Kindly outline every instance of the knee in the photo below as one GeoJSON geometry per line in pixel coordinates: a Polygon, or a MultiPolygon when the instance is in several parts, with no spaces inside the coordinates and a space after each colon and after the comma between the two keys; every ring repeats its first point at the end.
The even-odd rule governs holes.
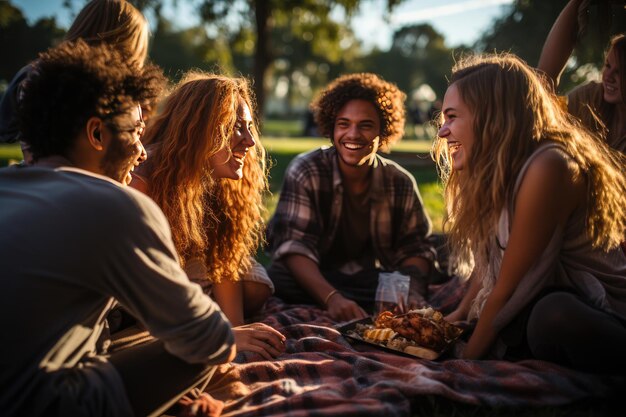
{"type": "Polygon", "coordinates": [[[249,316],[253,315],[261,310],[269,298],[272,294],[272,292],[268,285],[262,283],[252,282],[244,282],[244,310],[245,316],[249,316]]]}
{"type": "Polygon", "coordinates": [[[574,294],[562,292],[550,294],[538,301],[533,308],[530,315],[527,326],[527,337],[529,346],[533,354],[549,346],[558,346],[567,341],[575,339],[579,331],[578,326],[579,320],[571,314],[577,310],[572,307],[580,302],[574,294]]]}

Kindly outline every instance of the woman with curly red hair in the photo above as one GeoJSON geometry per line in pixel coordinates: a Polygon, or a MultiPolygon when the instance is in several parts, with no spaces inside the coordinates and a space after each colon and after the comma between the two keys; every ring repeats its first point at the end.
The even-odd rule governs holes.
{"type": "Polygon", "coordinates": [[[273,291],[273,286],[263,268],[253,258],[262,237],[263,230],[262,211],[262,194],[267,188],[264,149],[259,141],[256,125],[252,115],[253,106],[247,80],[197,72],[187,74],[166,100],[161,111],[148,126],[143,140],[147,148],[149,159],[135,174],[131,185],[149,195],[163,210],[170,223],[174,242],[184,268],[191,280],[200,284],[217,302],[233,325],[238,350],[257,352],[267,359],[276,356],[282,351],[284,338],[279,332],[261,323],[245,324],[244,316],[251,316],[260,310],[273,291]]]}

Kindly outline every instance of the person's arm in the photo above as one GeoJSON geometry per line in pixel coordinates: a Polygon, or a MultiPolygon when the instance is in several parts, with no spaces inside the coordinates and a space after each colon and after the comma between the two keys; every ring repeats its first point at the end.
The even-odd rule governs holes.
{"type": "Polygon", "coordinates": [[[515,210],[509,239],[495,285],[488,297],[478,320],[475,331],[470,338],[463,354],[465,359],[477,359],[486,355],[498,336],[492,324],[494,319],[513,294],[519,283],[541,255],[549,243],[558,225],[564,223],[575,207],[580,195],[575,188],[566,158],[555,151],[548,151],[536,158],[525,175],[516,198],[515,210]]]}
{"type": "Polygon", "coordinates": [[[317,263],[304,255],[296,254],[292,254],[286,256],[284,261],[297,283],[305,289],[318,303],[326,308],[333,319],[342,321],[367,317],[365,311],[355,302],[344,297],[342,294],[329,284],[322,274],[317,263]]]}
{"type": "Polygon", "coordinates": [[[257,353],[267,360],[277,357],[284,351],[285,347],[284,343],[286,338],[280,332],[265,324],[261,323],[256,323],[246,324],[244,318],[244,310],[243,283],[240,281],[223,281],[212,285],[212,293],[214,299],[231,323],[233,327],[232,329],[238,351],[248,351],[257,353]]]}
{"type": "Polygon", "coordinates": [[[239,281],[223,281],[219,283],[214,283],[212,289],[213,297],[233,326],[239,326],[245,324],[243,310],[243,296],[242,283],[239,281]]]}
{"type": "Polygon", "coordinates": [[[167,351],[189,363],[223,363],[231,359],[236,350],[230,324],[216,303],[203,293],[200,287],[192,284],[180,266],[167,220],[155,203],[147,197],[136,191],[128,189],[125,198],[110,199],[110,204],[103,208],[102,220],[93,226],[95,230],[86,230],[85,233],[100,237],[99,246],[106,247],[106,252],[96,249],[88,252],[91,258],[84,261],[93,263],[94,268],[103,277],[96,282],[103,294],[110,294],[148,329],[153,336],[163,342],[167,351]]]}
{"type": "Polygon", "coordinates": [[[470,311],[472,304],[479,292],[482,286],[482,282],[473,272],[469,279],[469,286],[457,308],[451,313],[444,317],[447,321],[452,322],[467,320],[468,315],[470,311]]]}
{"type": "Polygon", "coordinates": [[[576,42],[578,29],[578,11],[582,0],[570,0],[558,17],[552,27],[546,39],[540,56],[537,68],[545,73],[552,82],[555,89],[559,84],[560,77],[573,50],[576,42]]]}

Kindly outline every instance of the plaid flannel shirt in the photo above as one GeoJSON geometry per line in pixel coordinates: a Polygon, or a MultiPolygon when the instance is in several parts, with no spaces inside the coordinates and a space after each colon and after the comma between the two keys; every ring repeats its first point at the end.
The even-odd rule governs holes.
{"type": "MultiPolygon", "coordinates": [[[[276,211],[268,226],[268,248],[274,262],[289,254],[300,254],[308,257],[319,264],[330,248],[337,232],[341,216],[344,190],[339,169],[335,147],[323,147],[297,156],[288,166],[276,211]]],[[[416,182],[412,175],[394,162],[376,155],[370,193],[372,199],[371,204],[370,228],[374,252],[381,267],[386,270],[396,270],[408,257],[422,257],[432,261],[436,251],[425,241],[431,231],[431,222],[424,210],[422,201],[416,182]]]]}

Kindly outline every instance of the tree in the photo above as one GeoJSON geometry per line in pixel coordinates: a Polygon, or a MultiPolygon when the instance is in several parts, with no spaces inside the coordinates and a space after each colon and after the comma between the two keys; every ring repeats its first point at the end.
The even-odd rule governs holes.
{"type": "MultiPolygon", "coordinates": [[[[346,17],[346,24],[361,4],[361,0],[201,0],[192,0],[197,7],[202,20],[206,23],[220,27],[222,32],[234,33],[245,32],[254,34],[253,58],[251,75],[255,81],[254,86],[257,99],[259,113],[263,114],[265,99],[267,76],[269,70],[277,55],[272,40],[272,32],[282,15],[289,15],[296,9],[308,11],[307,16],[315,16],[321,21],[328,19],[333,9],[338,8],[342,10],[346,17]]],[[[161,9],[164,0],[131,0],[139,9],[152,8],[158,14],[161,9]]],[[[324,26],[312,26],[313,36],[309,42],[315,44],[319,38],[318,30],[324,26]]],[[[387,12],[398,4],[403,0],[387,0],[387,12]]]]}
{"type": "Polygon", "coordinates": [[[454,51],[445,46],[445,38],[431,26],[427,24],[421,24],[403,27],[393,34],[392,45],[388,51],[374,51],[368,56],[364,56],[362,67],[382,75],[385,79],[395,82],[399,88],[409,94],[414,90],[425,84],[429,85],[435,92],[438,97],[442,97],[447,87],[446,74],[449,74],[454,61],[454,51]]]}
{"type": "Polygon", "coordinates": [[[291,114],[294,109],[298,112],[307,107],[313,92],[325,85],[340,72],[345,70],[351,61],[355,59],[360,52],[360,45],[349,26],[339,23],[312,9],[297,7],[289,12],[285,11],[276,12],[271,35],[271,42],[274,60],[267,70],[270,77],[266,76],[266,90],[275,92],[283,87],[282,101],[284,105],[284,113],[291,114]]]}
{"type": "Polygon", "coordinates": [[[194,69],[219,68],[215,71],[230,73],[234,72],[234,68],[228,40],[220,36],[209,37],[203,27],[192,27],[179,30],[175,30],[171,22],[159,15],[151,42],[150,55],[151,60],[160,66],[171,79],[178,80],[186,70],[194,69]]]}
{"type": "Polygon", "coordinates": [[[64,34],[63,30],[58,27],[54,18],[44,18],[37,21],[31,26],[29,25],[20,9],[14,6],[9,1],[0,0],[0,51],[2,51],[2,66],[0,66],[0,80],[8,81],[26,64],[37,57],[38,53],[45,50],[60,40],[64,34]]]}
{"type": "MultiPolygon", "coordinates": [[[[474,47],[476,50],[488,52],[501,51],[509,51],[516,54],[528,62],[532,66],[537,65],[542,46],[555,20],[568,0],[543,1],[539,0],[517,0],[509,8],[508,12],[495,21],[491,30],[484,34],[474,47]]],[[[593,2],[589,10],[586,32],[580,38],[572,57],[571,64],[566,70],[561,80],[560,90],[567,91],[577,84],[586,81],[587,72],[590,67],[597,68],[602,67],[604,51],[610,34],[626,31],[626,22],[623,3],[617,2],[600,1],[593,2]]]]}

